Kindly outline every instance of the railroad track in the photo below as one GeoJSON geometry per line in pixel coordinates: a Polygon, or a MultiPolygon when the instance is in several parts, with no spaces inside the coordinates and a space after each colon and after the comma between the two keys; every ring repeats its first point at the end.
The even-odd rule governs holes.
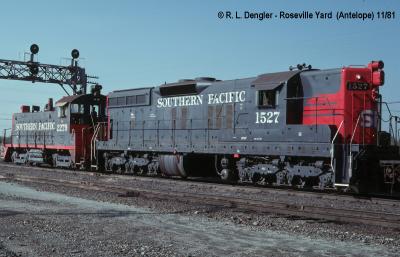
{"type": "Polygon", "coordinates": [[[17,165],[3,162],[0,162],[0,167],[15,168],[23,170],[36,170],[49,172],[49,174],[54,173],[60,173],[79,174],[87,176],[104,176],[126,180],[156,181],[166,181],[171,180],[175,183],[190,184],[194,185],[198,183],[213,185],[217,185],[226,190],[239,190],[236,188],[241,188],[251,193],[267,192],[275,194],[288,195],[292,195],[297,197],[304,196],[312,196],[319,199],[323,199],[335,201],[341,200],[354,201],[367,204],[375,204],[391,206],[400,205],[400,197],[381,195],[376,195],[358,194],[336,191],[328,191],[314,190],[286,187],[277,187],[235,183],[218,182],[205,178],[189,178],[185,179],[178,177],[162,177],[156,176],[136,175],[112,173],[90,172],[86,171],[62,169],[42,167],[17,165]]]}
{"type": "MultiPolygon", "coordinates": [[[[215,206],[249,212],[266,213],[273,213],[301,217],[325,220],[339,222],[357,223],[395,228],[400,230],[400,214],[360,210],[312,206],[314,205],[292,204],[268,200],[252,199],[250,193],[248,197],[236,197],[219,194],[215,192],[200,192],[192,193],[176,189],[172,190],[159,190],[117,185],[105,182],[92,182],[70,179],[65,179],[38,177],[33,176],[8,173],[4,175],[0,175],[0,180],[17,181],[48,185],[69,187],[102,192],[115,193],[121,196],[127,196],[142,197],[163,200],[174,200],[188,203],[215,206]]],[[[298,192],[301,194],[296,196],[296,190],[289,195],[300,197],[305,192],[298,192]]],[[[340,199],[340,195],[335,197],[340,199]]],[[[387,204],[391,202],[384,202],[387,204]]]]}

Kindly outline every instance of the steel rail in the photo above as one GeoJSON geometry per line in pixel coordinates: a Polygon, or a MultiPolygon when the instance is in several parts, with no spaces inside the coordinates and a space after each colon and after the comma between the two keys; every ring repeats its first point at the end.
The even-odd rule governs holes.
{"type": "Polygon", "coordinates": [[[0,167],[17,168],[27,170],[36,170],[45,172],[49,174],[55,173],[68,174],[77,174],[85,176],[100,177],[105,177],[115,179],[141,181],[152,181],[157,180],[157,182],[166,184],[169,183],[179,183],[189,185],[195,185],[199,183],[206,184],[220,188],[223,190],[227,190],[234,191],[243,190],[247,193],[257,194],[258,193],[264,193],[268,192],[273,194],[297,197],[312,197],[318,199],[337,201],[345,201],[394,207],[398,206],[400,209],[400,203],[399,199],[385,198],[366,195],[353,194],[336,192],[337,191],[326,191],[300,190],[295,188],[281,187],[249,186],[246,184],[234,184],[220,183],[203,179],[187,179],[163,177],[151,176],[133,176],[110,173],[91,172],[85,171],[60,169],[30,166],[24,166],[0,162],[0,167]]]}
{"type": "Polygon", "coordinates": [[[116,193],[127,196],[131,195],[162,200],[171,200],[194,204],[199,204],[208,205],[244,211],[250,211],[260,213],[271,213],[310,218],[340,222],[358,223],[362,224],[388,227],[400,229],[400,214],[376,212],[361,210],[355,210],[326,207],[322,207],[307,205],[291,204],[274,201],[264,200],[259,200],[243,197],[235,197],[220,195],[214,193],[193,193],[176,190],[158,190],[121,186],[110,185],[106,183],[92,182],[85,182],[67,179],[54,179],[11,174],[8,176],[0,176],[0,180],[7,180],[36,183],[41,184],[77,188],[87,190],[116,193]]]}

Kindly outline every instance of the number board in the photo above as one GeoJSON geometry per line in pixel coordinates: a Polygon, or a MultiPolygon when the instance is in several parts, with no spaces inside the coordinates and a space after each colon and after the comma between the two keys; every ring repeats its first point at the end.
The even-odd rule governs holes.
{"type": "Polygon", "coordinates": [[[356,90],[365,91],[370,89],[370,84],[366,82],[348,82],[347,85],[347,89],[350,90],[356,90]]]}

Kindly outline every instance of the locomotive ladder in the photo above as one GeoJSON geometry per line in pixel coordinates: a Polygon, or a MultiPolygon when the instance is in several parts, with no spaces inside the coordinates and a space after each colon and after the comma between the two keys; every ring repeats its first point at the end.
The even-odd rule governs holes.
{"type": "Polygon", "coordinates": [[[90,162],[91,168],[97,168],[97,165],[94,165],[93,162],[96,158],[95,150],[96,148],[96,140],[98,136],[101,126],[100,122],[99,124],[98,122],[95,127],[93,135],[91,139],[90,146],[90,162]]]}
{"type": "Polygon", "coordinates": [[[105,137],[107,137],[107,132],[104,133],[104,125],[108,124],[106,123],[108,122],[99,122],[95,125],[93,134],[90,141],[90,165],[91,169],[97,169],[97,164],[93,164],[95,163],[93,162],[97,160],[96,151],[96,144],[97,140],[104,140],[105,137]]]}
{"type": "Polygon", "coordinates": [[[354,137],[359,123],[361,117],[361,113],[360,113],[357,119],[356,124],[353,131],[349,146],[349,159],[348,174],[350,179],[352,176],[352,170],[353,172],[352,165],[353,159],[352,150],[352,146],[354,137]]]}
{"type": "MultiPolygon", "coordinates": [[[[365,143],[365,132],[366,134],[365,127],[365,111],[367,110],[366,103],[367,99],[367,95],[366,93],[362,94],[362,100],[360,100],[356,94],[355,96],[354,91],[351,96],[351,103],[352,109],[354,109],[355,101],[358,100],[362,101],[363,106],[358,115],[355,125],[354,126],[354,122],[353,115],[351,120],[352,122],[352,127],[353,129],[351,137],[349,144],[348,167],[348,174],[349,180],[352,176],[353,170],[353,150],[352,148],[354,139],[358,128],[362,129],[361,134],[362,138],[357,140],[362,141],[357,144],[362,144],[364,147],[365,143]]],[[[353,111],[352,116],[354,113],[353,111]]]]}
{"type": "Polygon", "coordinates": [[[342,120],[331,142],[331,149],[330,154],[331,152],[331,160],[330,165],[333,172],[333,184],[336,186],[344,186],[341,184],[337,184],[335,183],[336,177],[335,167],[336,165],[334,163],[334,151],[335,147],[334,143],[339,133],[342,126],[343,126],[344,120],[342,120]]]}

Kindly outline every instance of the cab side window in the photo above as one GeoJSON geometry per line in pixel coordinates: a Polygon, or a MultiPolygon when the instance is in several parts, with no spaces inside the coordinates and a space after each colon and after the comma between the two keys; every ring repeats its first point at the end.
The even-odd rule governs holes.
{"type": "Polygon", "coordinates": [[[71,114],[84,114],[84,105],[82,104],[72,104],[71,107],[71,114]]]}
{"type": "Polygon", "coordinates": [[[65,106],[61,106],[57,108],[58,118],[64,118],[66,117],[67,105],[63,105],[65,106]]]}
{"type": "Polygon", "coordinates": [[[262,90],[258,91],[258,105],[259,107],[274,108],[276,105],[276,91],[274,90],[262,90]]]}

